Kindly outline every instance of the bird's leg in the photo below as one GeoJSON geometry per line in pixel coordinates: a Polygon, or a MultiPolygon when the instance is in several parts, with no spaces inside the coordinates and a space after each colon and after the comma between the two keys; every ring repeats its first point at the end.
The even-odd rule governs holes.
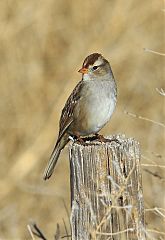
{"type": "Polygon", "coordinates": [[[95,133],[96,138],[102,143],[107,141],[106,137],[105,139],[104,136],[97,133],[95,133]]]}
{"type": "Polygon", "coordinates": [[[83,138],[80,137],[79,133],[76,132],[74,136],[76,137],[76,138],[80,143],[80,144],[84,145],[85,141],[84,142],[83,138]]]}

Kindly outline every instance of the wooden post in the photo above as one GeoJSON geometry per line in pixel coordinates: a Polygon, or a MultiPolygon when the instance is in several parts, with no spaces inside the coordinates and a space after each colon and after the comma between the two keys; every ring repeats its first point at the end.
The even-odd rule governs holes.
{"type": "Polygon", "coordinates": [[[77,143],[73,143],[70,147],[71,184],[71,199],[72,207],[71,216],[72,240],[87,240],[91,239],[108,240],[133,240],[137,239],[140,240],[145,239],[144,218],[144,212],[142,186],[142,181],[139,162],[140,158],[139,143],[133,139],[128,139],[123,136],[117,136],[112,139],[108,138],[106,143],[102,143],[97,141],[88,142],[84,145],[77,143]],[[119,141],[113,140],[114,138],[119,141]]]}

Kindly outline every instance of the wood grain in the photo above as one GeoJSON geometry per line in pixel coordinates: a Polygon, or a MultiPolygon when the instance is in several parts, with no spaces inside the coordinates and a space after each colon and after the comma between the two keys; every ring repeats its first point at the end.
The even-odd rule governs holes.
{"type": "Polygon", "coordinates": [[[72,210],[71,214],[72,236],[72,240],[91,239],[97,239],[102,240],[109,239],[118,240],[120,239],[125,240],[145,239],[144,220],[144,211],[142,185],[142,180],[140,168],[140,158],[139,143],[133,139],[129,139],[122,136],[114,136],[113,138],[109,138],[104,144],[97,141],[90,142],[90,141],[83,145],[79,143],[73,143],[70,147],[71,182],[71,196],[72,210]]]}

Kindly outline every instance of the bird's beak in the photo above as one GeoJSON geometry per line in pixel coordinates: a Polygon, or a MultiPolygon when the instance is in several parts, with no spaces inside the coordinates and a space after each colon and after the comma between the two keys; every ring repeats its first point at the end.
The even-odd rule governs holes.
{"type": "Polygon", "coordinates": [[[81,74],[85,74],[88,73],[88,69],[84,67],[85,68],[81,68],[78,72],[83,73],[81,74]]]}

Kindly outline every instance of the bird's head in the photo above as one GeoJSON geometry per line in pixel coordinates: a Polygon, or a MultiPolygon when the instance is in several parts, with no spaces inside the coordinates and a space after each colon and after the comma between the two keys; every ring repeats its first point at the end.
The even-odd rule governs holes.
{"type": "Polygon", "coordinates": [[[104,77],[109,74],[110,74],[111,70],[109,62],[100,54],[98,53],[94,53],[85,58],[85,59],[83,63],[82,68],[78,71],[83,74],[82,75],[83,80],[96,80],[104,77]]]}

